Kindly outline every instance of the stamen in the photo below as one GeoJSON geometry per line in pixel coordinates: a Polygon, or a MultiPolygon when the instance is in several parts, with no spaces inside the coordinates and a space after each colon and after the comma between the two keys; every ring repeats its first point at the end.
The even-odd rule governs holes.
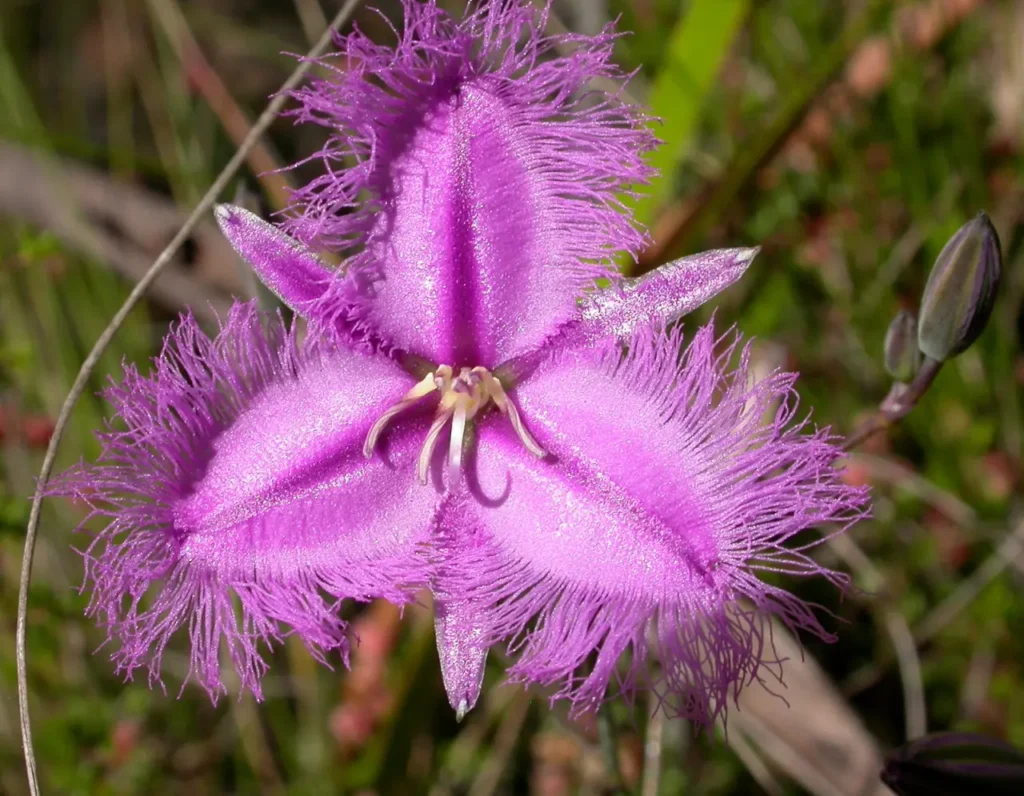
{"type": "Polygon", "coordinates": [[[440,366],[411,389],[400,401],[388,408],[372,426],[365,441],[363,451],[366,458],[371,458],[380,435],[391,420],[401,412],[435,391],[441,394],[436,414],[425,439],[417,464],[417,478],[423,484],[428,483],[429,467],[444,427],[451,421],[448,457],[449,481],[452,486],[460,480],[466,430],[468,423],[492,401],[501,413],[507,417],[520,440],[533,455],[542,458],[547,454],[525,427],[515,405],[509,398],[499,380],[483,367],[462,368],[456,378],[451,366],[440,366]]]}
{"type": "MultiPolygon", "coordinates": [[[[436,390],[443,388],[434,372],[426,376],[411,389],[406,394],[402,399],[384,412],[373,425],[368,433],[364,443],[363,452],[366,458],[372,458],[374,448],[381,434],[390,421],[401,412],[436,390]]],[[[440,373],[440,367],[436,373],[440,373]]]]}
{"type": "Polygon", "coordinates": [[[452,416],[454,409],[448,408],[438,412],[429,430],[418,461],[417,474],[419,482],[425,486],[428,482],[429,466],[438,442],[440,434],[444,427],[452,416]]]}
{"type": "Polygon", "coordinates": [[[457,483],[461,477],[461,469],[465,431],[468,417],[468,409],[464,402],[460,402],[455,409],[450,437],[449,450],[449,481],[453,484],[457,483]]]}
{"type": "Polygon", "coordinates": [[[500,411],[508,417],[513,428],[524,445],[536,458],[544,458],[547,454],[526,428],[522,421],[515,404],[509,399],[502,386],[500,381],[485,371],[484,383],[491,398],[500,411]]]}

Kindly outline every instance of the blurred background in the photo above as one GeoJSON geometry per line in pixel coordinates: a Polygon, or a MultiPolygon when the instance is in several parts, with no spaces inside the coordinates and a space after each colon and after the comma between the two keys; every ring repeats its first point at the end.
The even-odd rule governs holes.
{"type": "MultiPolygon", "coordinates": [[[[637,74],[628,91],[662,117],[661,178],[637,212],[653,229],[653,244],[632,274],[703,247],[759,244],[765,248],[748,276],[716,301],[718,322],[757,336],[757,368],[797,368],[802,398],[817,419],[847,434],[872,413],[891,385],[880,356],[885,328],[900,307],[914,308],[930,267],[946,239],[980,209],[987,209],[1003,240],[1005,275],[992,323],[976,345],[944,369],[921,405],[899,426],[857,448],[845,477],[874,486],[874,518],[817,553],[823,562],[847,571],[869,595],[844,599],[820,583],[785,583],[836,614],[837,644],[807,643],[804,653],[780,634],[780,649],[791,656],[781,700],[752,687],[731,716],[727,734],[697,735],[684,723],[649,717],[647,705],[613,704],[603,731],[594,720],[572,721],[539,694],[500,686],[502,661],[493,655],[482,702],[460,726],[445,702],[428,611],[377,604],[347,608],[360,641],[349,672],[323,669],[291,642],[276,651],[261,706],[247,696],[212,705],[195,686],[177,693],[188,662],[181,641],[164,656],[168,693],[114,678],[101,635],[86,618],[72,531],[82,518],[68,501],[45,504],[31,593],[28,640],[35,741],[45,792],[65,794],[519,794],[855,794],[876,792],[880,754],[924,729],[977,730],[1024,746],[1024,508],[1021,489],[1024,271],[1024,1],[1012,0],[557,0],[551,25],[589,33],[621,14],[620,62],[637,74]]],[[[333,0],[0,0],[0,647],[0,793],[26,793],[19,743],[13,645],[17,588],[28,501],[55,418],[80,364],[110,317],[222,168],[272,95],[342,4],[333,0]]],[[[94,393],[123,360],[145,363],[181,307],[190,304],[204,321],[255,289],[251,277],[220,238],[210,216],[192,235],[107,350],[61,444],[58,469],[99,452],[92,434],[106,410],[94,393]]],[[[303,172],[267,173],[318,149],[323,132],[277,120],[223,198],[244,192],[254,210],[278,210],[303,172]]],[[[382,41],[392,35],[370,5],[399,20],[396,0],[367,0],[354,15],[361,28],[382,41]]],[[[438,0],[458,14],[462,0],[438,0]]]]}

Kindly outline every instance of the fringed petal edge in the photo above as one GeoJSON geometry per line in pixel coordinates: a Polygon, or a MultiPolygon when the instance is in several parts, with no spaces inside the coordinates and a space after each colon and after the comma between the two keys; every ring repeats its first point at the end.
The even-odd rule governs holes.
{"type": "Polygon", "coordinates": [[[241,688],[262,697],[261,680],[267,669],[264,652],[289,634],[297,634],[315,658],[325,663],[334,656],[347,666],[349,643],[345,624],[338,611],[341,600],[382,597],[399,604],[412,600],[414,583],[426,581],[425,566],[414,579],[412,561],[377,561],[373,573],[354,571],[352,567],[318,568],[280,582],[276,575],[238,574],[225,577],[187,556],[184,534],[175,528],[174,506],[188,491],[209,458],[203,447],[269,387],[280,380],[293,378],[324,355],[326,347],[314,340],[301,343],[280,317],[260,314],[254,302],[233,307],[214,338],[207,337],[191,315],[184,315],[169,334],[149,376],[126,364],[123,382],[110,384],[103,395],[115,408],[115,418],[100,435],[103,450],[96,464],[79,464],[49,484],[48,494],[73,498],[89,510],[79,529],[95,535],[84,551],[84,577],[81,591],[90,597],[86,612],[106,631],[117,670],[130,680],[139,668],[147,670],[149,685],[162,685],[161,668],[164,653],[173,636],[184,627],[191,643],[188,674],[214,698],[228,690],[219,666],[222,646],[237,672],[241,688]],[[107,525],[93,531],[97,518],[107,525]]]}
{"type": "MultiPolygon", "coordinates": [[[[740,338],[721,339],[705,326],[680,356],[681,332],[634,337],[625,356],[616,345],[588,361],[645,398],[657,412],[682,461],[691,462],[693,483],[702,484],[719,549],[711,571],[690,573],[687,586],[670,595],[659,594],[655,585],[639,583],[627,594],[587,579],[587,571],[572,577],[550,575],[543,561],[510,556],[489,530],[485,516],[467,502],[445,522],[448,556],[439,570],[442,596],[472,602],[493,643],[505,643],[515,659],[507,674],[513,682],[538,684],[553,689],[551,700],[568,699],[574,714],[595,710],[605,700],[610,683],[629,701],[642,689],[653,688],[665,710],[709,727],[726,716],[728,705],[747,684],[782,680],[781,664],[771,641],[771,619],[828,641],[835,640],[818,619],[822,609],[756,577],[758,570],[823,577],[845,592],[850,579],[813,561],[808,552],[823,540],[803,541],[803,534],[814,525],[831,524],[839,534],[867,514],[867,489],[845,485],[834,465],[843,454],[829,430],[809,430],[809,420],[797,421],[793,374],[777,372],[751,385],[750,346],[740,348],[740,338]]],[[[574,367],[588,358],[577,351],[555,361],[548,367],[574,367]]]]}
{"type": "MultiPolygon", "coordinates": [[[[518,0],[473,3],[464,20],[455,21],[433,1],[403,0],[404,26],[395,46],[376,44],[359,31],[336,39],[343,63],[330,56],[317,61],[332,76],[314,81],[294,93],[300,107],[292,114],[300,122],[313,122],[333,131],[327,145],[311,158],[323,161],[325,173],[297,191],[285,226],[297,237],[316,247],[346,250],[364,246],[395,181],[389,167],[405,150],[442,90],[453,94],[463,82],[483,77],[518,112],[525,132],[548,154],[530,167],[547,184],[550,195],[559,199],[559,224],[585,277],[611,275],[612,258],[622,251],[634,257],[645,243],[645,235],[636,228],[621,199],[652,176],[643,156],[657,144],[644,113],[615,96],[586,89],[594,78],[624,82],[627,78],[611,60],[617,35],[610,26],[598,36],[544,34],[548,12],[518,0]]],[[[374,280],[374,264],[365,252],[350,260],[349,270],[363,270],[374,280]]]]}

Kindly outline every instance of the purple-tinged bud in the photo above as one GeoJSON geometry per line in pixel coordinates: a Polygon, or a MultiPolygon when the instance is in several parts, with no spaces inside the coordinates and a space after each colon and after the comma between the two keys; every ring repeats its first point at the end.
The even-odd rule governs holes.
{"type": "Polygon", "coordinates": [[[931,359],[941,362],[960,354],[974,342],[984,329],[991,314],[998,288],[1001,270],[1001,250],[998,236],[985,212],[980,212],[977,216],[958,230],[942,250],[928,279],[921,302],[918,336],[920,350],[931,359]]]}
{"type": "Polygon", "coordinates": [[[974,796],[995,796],[999,794],[1024,793],[1024,753],[1001,741],[974,733],[936,733],[916,740],[894,750],[887,757],[880,779],[899,796],[949,796],[967,794],[974,796]]]}
{"type": "Polygon", "coordinates": [[[913,313],[906,310],[900,310],[888,327],[884,343],[884,361],[886,370],[895,381],[902,383],[909,383],[917,373],[921,364],[922,357],[917,340],[917,318],[913,313]]]}

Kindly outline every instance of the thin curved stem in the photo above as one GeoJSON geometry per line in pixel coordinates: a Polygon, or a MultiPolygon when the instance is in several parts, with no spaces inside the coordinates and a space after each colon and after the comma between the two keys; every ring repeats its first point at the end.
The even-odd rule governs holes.
{"type": "Polygon", "coordinates": [[[665,723],[666,719],[664,706],[660,706],[658,696],[652,690],[650,702],[651,707],[646,730],[643,755],[644,761],[640,792],[642,796],[659,796],[665,739],[665,723]]]}
{"type": "Polygon", "coordinates": [[[41,467],[27,525],[18,598],[16,634],[16,659],[20,725],[29,791],[32,796],[39,796],[40,789],[32,739],[27,672],[26,640],[28,600],[34,552],[44,492],[55,461],[57,450],[72,411],[83,391],[98,361],[130,312],[210,208],[244,162],[248,154],[278,114],[288,98],[289,93],[313,66],[312,60],[325,51],[332,41],[333,31],[343,25],[354,12],[361,0],[348,0],[308,55],[297,67],[257,120],[239,148],[170,242],[135,286],[124,303],[104,330],[83,363],[60,411],[41,467]]]}
{"type": "Polygon", "coordinates": [[[845,440],[841,447],[848,452],[879,432],[885,430],[904,417],[914,408],[934,381],[943,363],[930,359],[926,359],[911,385],[895,385],[878,409],[865,423],[845,440]]]}

